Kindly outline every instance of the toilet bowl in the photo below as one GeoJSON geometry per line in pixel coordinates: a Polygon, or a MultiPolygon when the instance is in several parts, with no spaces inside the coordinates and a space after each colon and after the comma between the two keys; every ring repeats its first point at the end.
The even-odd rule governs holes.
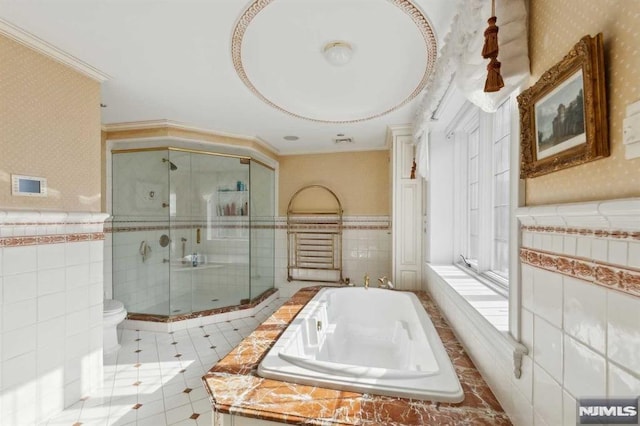
{"type": "Polygon", "coordinates": [[[104,299],[103,318],[103,353],[108,354],[118,350],[120,347],[117,336],[117,327],[126,317],[127,313],[122,302],[110,299],[104,299]]]}

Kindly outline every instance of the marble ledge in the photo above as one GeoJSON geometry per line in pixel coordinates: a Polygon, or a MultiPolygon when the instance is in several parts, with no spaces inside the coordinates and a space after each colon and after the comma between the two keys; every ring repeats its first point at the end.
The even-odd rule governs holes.
{"type": "Polygon", "coordinates": [[[212,309],[185,314],[173,315],[163,315],[136,313],[128,313],[127,320],[152,322],[159,323],[169,323],[182,321],[216,315],[245,310],[254,308],[278,292],[278,288],[272,288],[265,291],[253,299],[252,300],[246,299],[241,300],[241,304],[212,309]]]}
{"type": "Polygon", "coordinates": [[[425,292],[416,292],[433,323],[453,363],[466,397],[462,403],[455,404],[405,399],[321,388],[262,378],[257,375],[257,367],[265,354],[296,315],[321,287],[301,289],[286,303],[218,363],[202,378],[212,401],[213,409],[217,412],[291,424],[322,425],[381,425],[467,424],[482,425],[511,425],[509,419],[492,392],[456,338],[435,304],[425,292]]]}

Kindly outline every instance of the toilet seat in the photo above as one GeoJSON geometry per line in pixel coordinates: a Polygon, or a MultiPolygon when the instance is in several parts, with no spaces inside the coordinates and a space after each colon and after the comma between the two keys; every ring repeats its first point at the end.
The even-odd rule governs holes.
{"type": "Polygon", "coordinates": [[[112,315],[116,314],[124,310],[124,306],[123,303],[117,300],[109,299],[105,299],[103,305],[103,313],[105,316],[112,315]]]}

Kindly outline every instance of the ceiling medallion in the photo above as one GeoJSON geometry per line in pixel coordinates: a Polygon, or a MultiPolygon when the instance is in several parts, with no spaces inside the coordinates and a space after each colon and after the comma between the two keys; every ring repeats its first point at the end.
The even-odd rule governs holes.
{"type": "Polygon", "coordinates": [[[264,9],[276,0],[254,0],[241,15],[233,31],[231,49],[233,65],[237,74],[246,86],[260,99],[272,107],[294,117],[321,123],[354,123],[366,121],[383,116],[401,107],[416,97],[423,89],[434,71],[437,54],[437,42],[430,24],[424,15],[411,0],[387,0],[392,4],[402,10],[414,23],[424,39],[427,59],[427,64],[421,79],[413,91],[404,99],[394,106],[379,113],[355,119],[343,120],[325,120],[309,117],[292,112],[276,104],[263,95],[254,85],[248,77],[242,62],[242,42],[247,29],[254,18],[264,9]]]}

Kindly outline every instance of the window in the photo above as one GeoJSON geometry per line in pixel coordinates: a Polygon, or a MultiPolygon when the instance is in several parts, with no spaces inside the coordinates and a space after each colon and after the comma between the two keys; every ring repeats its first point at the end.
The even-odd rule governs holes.
{"type": "Polygon", "coordinates": [[[510,102],[505,102],[493,116],[493,126],[492,143],[493,155],[492,180],[493,186],[492,199],[493,231],[491,271],[508,280],[509,258],[509,222],[510,188],[509,176],[510,172],[510,102]]]}
{"type": "Polygon", "coordinates": [[[454,125],[455,141],[454,160],[457,175],[454,187],[456,194],[454,198],[454,215],[459,226],[454,247],[459,255],[458,262],[496,283],[507,287],[509,271],[510,185],[510,158],[511,100],[503,103],[495,113],[491,114],[483,112],[477,107],[470,107],[454,125]]]}

